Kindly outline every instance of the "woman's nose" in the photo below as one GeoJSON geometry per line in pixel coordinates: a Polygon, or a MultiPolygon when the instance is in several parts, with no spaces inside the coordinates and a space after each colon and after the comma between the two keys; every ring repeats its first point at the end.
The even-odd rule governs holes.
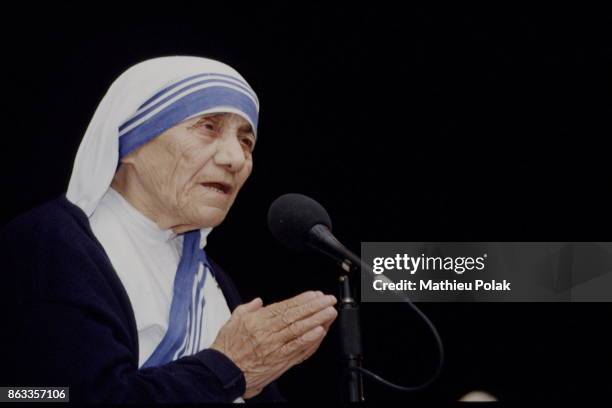
{"type": "Polygon", "coordinates": [[[243,167],[245,165],[246,159],[243,149],[237,137],[222,137],[218,143],[216,154],[214,158],[217,165],[225,167],[232,172],[239,172],[243,167]]]}

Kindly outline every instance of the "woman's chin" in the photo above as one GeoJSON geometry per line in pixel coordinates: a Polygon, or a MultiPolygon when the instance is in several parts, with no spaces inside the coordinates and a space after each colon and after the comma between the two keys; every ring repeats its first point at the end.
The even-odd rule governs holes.
{"type": "Polygon", "coordinates": [[[215,227],[222,223],[227,215],[227,211],[218,208],[212,207],[206,207],[198,212],[197,223],[201,228],[208,228],[215,227]]]}

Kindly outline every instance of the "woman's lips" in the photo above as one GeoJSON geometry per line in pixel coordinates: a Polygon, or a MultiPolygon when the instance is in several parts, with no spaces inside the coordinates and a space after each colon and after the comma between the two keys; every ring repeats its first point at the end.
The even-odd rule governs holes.
{"type": "Polygon", "coordinates": [[[199,184],[211,191],[221,194],[227,195],[227,194],[231,193],[232,190],[232,186],[226,183],[218,182],[207,182],[199,184]]]}

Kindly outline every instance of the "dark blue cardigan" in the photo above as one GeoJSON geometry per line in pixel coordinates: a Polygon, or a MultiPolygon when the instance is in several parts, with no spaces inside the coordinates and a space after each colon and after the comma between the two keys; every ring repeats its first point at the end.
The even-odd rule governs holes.
{"type": "MultiPolygon", "coordinates": [[[[245,392],[245,381],[242,371],[225,355],[212,349],[207,349],[158,367],[138,369],[138,341],[136,323],[129,299],[103,248],[93,234],[85,214],[63,196],[21,216],[6,226],[0,234],[2,303],[2,322],[6,324],[0,334],[2,353],[0,386],[70,386],[70,402],[150,403],[155,402],[231,402],[245,392]]],[[[214,273],[231,310],[241,303],[240,296],[227,274],[213,262],[214,273]]],[[[248,401],[282,401],[276,385],[271,384],[258,396],[248,401]]]]}

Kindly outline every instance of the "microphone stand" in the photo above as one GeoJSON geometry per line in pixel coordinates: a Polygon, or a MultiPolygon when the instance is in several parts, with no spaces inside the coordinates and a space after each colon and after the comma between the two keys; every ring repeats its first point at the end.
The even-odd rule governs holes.
{"type": "MultiPolygon", "coordinates": [[[[372,277],[376,276],[370,267],[366,264],[355,254],[350,251],[339,242],[325,225],[318,224],[309,229],[306,241],[306,245],[334,259],[341,266],[342,274],[339,279],[340,289],[339,324],[342,358],[345,363],[349,402],[364,402],[362,375],[365,375],[393,389],[410,392],[424,389],[437,379],[444,365],[444,348],[438,332],[434,325],[421,310],[416,307],[408,297],[394,292],[393,293],[400,301],[408,306],[421,317],[430,329],[438,346],[440,356],[439,363],[433,376],[424,383],[414,386],[403,386],[395,384],[362,367],[363,358],[358,304],[353,297],[350,284],[349,273],[360,277],[362,268],[372,277]]],[[[381,274],[378,279],[388,280],[381,274]]]]}
{"type": "Polygon", "coordinates": [[[340,300],[339,311],[339,326],[342,358],[345,365],[345,375],[344,377],[347,382],[347,389],[348,393],[347,397],[349,402],[360,402],[364,401],[364,396],[362,376],[355,368],[361,368],[363,359],[359,313],[359,306],[352,295],[349,277],[347,273],[339,277],[340,300]]]}
{"type": "Polygon", "coordinates": [[[361,260],[349,251],[331,234],[326,226],[319,224],[311,228],[309,235],[308,245],[326,254],[336,260],[342,269],[342,274],[339,278],[339,294],[340,299],[338,320],[339,324],[342,359],[345,365],[345,379],[347,380],[348,402],[364,402],[364,397],[362,375],[359,370],[362,366],[363,357],[358,303],[353,297],[349,277],[350,273],[359,273],[361,260]]]}

